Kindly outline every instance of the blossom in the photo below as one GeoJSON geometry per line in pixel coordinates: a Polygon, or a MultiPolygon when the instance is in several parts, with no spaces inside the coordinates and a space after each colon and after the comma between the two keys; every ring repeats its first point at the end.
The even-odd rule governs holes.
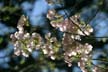
{"type": "Polygon", "coordinates": [[[90,63],[91,54],[90,54],[92,50],[93,46],[88,43],[83,44],[79,42],[82,41],[81,36],[86,36],[90,35],[93,30],[91,26],[89,25],[82,24],[79,20],[79,15],[76,15],[72,16],[69,18],[64,19],[63,16],[56,13],[55,10],[50,10],[49,12],[48,10],[47,19],[48,17],[51,22],[51,24],[56,30],[58,27],[60,31],[63,32],[63,36],[61,41],[58,41],[55,35],[54,37],[50,32],[46,34],[45,33],[44,40],[43,39],[40,35],[40,34],[35,32],[31,33],[30,33],[26,31],[25,31],[24,27],[26,19],[22,19],[22,16],[18,23],[18,27],[17,25],[18,30],[19,31],[17,31],[9,37],[12,39],[14,46],[14,54],[18,56],[21,55],[26,56],[24,57],[28,57],[31,52],[32,54],[33,50],[40,50],[44,53],[43,54],[47,55],[48,58],[49,56],[52,60],[56,60],[54,59],[58,58],[57,55],[58,54],[60,49],[62,49],[63,53],[62,54],[64,58],[64,60],[68,65],[69,67],[72,66],[72,62],[76,61],[77,63],[78,61],[78,66],[80,67],[83,72],[87,72],[86,68],[85,68],[87,64],[88,60],[90,63]]]}

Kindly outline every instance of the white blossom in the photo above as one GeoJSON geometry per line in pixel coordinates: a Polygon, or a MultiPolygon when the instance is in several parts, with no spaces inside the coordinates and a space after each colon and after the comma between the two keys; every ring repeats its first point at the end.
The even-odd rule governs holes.
{"type": "Polygon", "coordinates": [[[27,34],[24,34],[24,39],[26,39],[30,38],[30,34],[29,33],[25,33],[27,34]]]}
{"type": "Polygon", "coordinates": [[[26,57],[30,56],[24,52],[22,52],[22,55],[26,57]]]}
{"type": "Polygon", "coordinates": [[[49,57],[53,60],[55,60],[55,57],[53,56],[49,57]]]}
{"type": "Polygon", "coordinates": [[[84,33],[79,29],[78,28],[77,33],[80,35],[84,35],[84,33]]]}
{"type": "Polygon", "coordinates": [[[42,50],[44,54],[48,54],[48,51],[45,49],[42,50]]]}
{"type": "Polygon", "coordinates": [[[31,54],[32,50],[31,48],[30,48],[27,49],[31,54]]]}
{"type": "Polygon", "coordinates": [[[36,33],[32,33],[32,37],[36,37],[36,33]]]}
{"type": "Polygon", "coordinates": [[[24,31],[24,28],[21,26],[17,26],[18,30],[20,31],[24,31]]]}

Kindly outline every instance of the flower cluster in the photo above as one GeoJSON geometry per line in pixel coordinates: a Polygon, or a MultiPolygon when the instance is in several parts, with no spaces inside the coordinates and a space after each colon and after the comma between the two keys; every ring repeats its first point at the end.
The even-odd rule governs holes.
{"type": "MultiPolygon", "coordinates": [[[[73,56],[74,57],[77,59],[80,59],[78,60],[79,62],[78,63],[81,68],[82,66],[81,67],[82,64],[81,63],[85,64],[85,61],[86,63],[89,59],[89,54],[92,50],[92,46],[87,43],[84,44],[84,45],[80,43],[75,40],[76,39],[73,35],[73,37],[69,34],[65,33],[62,41],[64,52],[64,57],[66,64],[67,62],[70,67],[73,60],[73,56]],[[76,58],[76,57],[77,57],[78,58],[76,58]]],[[[84,65],[83,67],[85,67],[84,65]]],[[[79,38],[78,39],[79,41],[79,38]]]]}
{"type": "Polygon", "coordinates": [[[48,17],[51,21],[51,25],[56,28],[59,28],[61,30],[59,31],[66,32],[67,32],[80,35],[85,35],[83,36],[88,35],[90,35],[91,31],[92,33],[93,31],[92,27],[88,24],[87,25],[82,23],[82,25],[79,20],[79,15],[75,15],[69,18],[65,19],[63,19],[63,16],[58,14],[57,14],[55,10],[49,10],[48,14],[47,15],[47,19],[48,17]]]}
{"type": "Polygon", "coordinates": [[[92,33],[93,31],[92,27],[88,24],[81,23],[79,19],[80,16],[79,15],[75,15],[69,18],[65,19],[63,19],[63,16],[62,16],[58,14],[57,14],[55,10],[49,10],[49,11],[47,15],[47,19],[48,17],[51,22],[51,25],[56,28],[59,28],[60,31],[64,32],[62,40],[62,45],[64,53],[64,59],[67,64],[68,62],[68,66],[72,66],[72,62],[75,61],[79,62],[78,63],[78,67],[79,65],[80,67],[81,68],[83,72],[87,72],[85,67],[86,67],[87,62],[90,60],[91,56],[89,53],[92,51],[92,46],[89,44],[88,43],[82,44],[79,42],[77,41],[81,41],[81,34],[82,36],[86,36],[90,35],[91,31],[92,33]]]}
{"type": "Polygon", "coordinates": [[[56,38],[57,37],[51,37],[51,33],[49,33],[45,35],[45,39],[46,39],[45,43],[42,45],[42,49],[43,53],[50,57],[52,60],[55,60],[56,56],[57,51],[58,52],[61,45],[56,38]]]}
{"type": "Polygon", "coordinates": [[[81,35],[86,36],[86,35],[90,35],[90,34],[93,30],[90,26],[90,25],[81,24],[79,20],[78,21],[79,17],[80,16],[76,15],[71,17],[67,19],[64,19],[62,15],[57,14],[55,10],[50,10],[47,15],[47,19],[48,17],[50,21],[52,26],[55,28],[59,28],[60,31],[64,33],[63,36],[62,40],[60,41],[57,40],[56,36],[52,36],[51,33],[48,33],[46,34],[44,39],[37,33],[27,33],[29,32],[25,31],[24,26],[27,20],[24,16],[21,17],[18,23],[18,27],[17,25],[18,30],[19,31],[17,31],[13,34],[11,34],[11,38],[13,42],[14,46],[14,51],[15,55],[20,56],[18,55],[22,55],[28,57],[30,53],[34,50],[40,50],[38,49],[42,50],[43,54],[47,55],[49,57],[53,60],[55,60],[57,57],[59,53],[60,48],[62,48],[63,52],[62,54],[64,58],[64,61],[69,65],[67,66],[72,66],[72,62],[75,61],[79,62],[78,63],[78,67],[79,65],[80,67],[81,68],[83,72],[86,72],[86,70],[85,68],[87,63],[90,59],[91,57],[90,52],[92,51],[92,47],[91,45],[87,43],[83,44],[80,43],[81,39],[81,35]]]}
{"type": "Polygon", "coordinates": [[[40,40],[42,40],[39,34],[35,33],[32,33],[30,36],[30,33],[26,32],[24,29],[25,22],[27,21],[27,20],[24,15],[22,15],[18,23],[18,27],[17,25],[18,30],[19,31],[17,31],[13,34],[10,35],[10,39],[11,38],[14,45],[14,54],[18,56],[21,55],[26,56],[24,57],[28,57],[29,56],[29,52],[30,53],[35,49],[41,48],[40,47],[42,43],[41,44],[42,41],[40,40]]]}
{"type": "Polygon", "coordinates": [[[49,56],[47,57],[50,57],[53,61],[55,58],[55,54],[58,50],[60,46],[60,44],[56,38],[57,37],[51,37],[51,33],[46,34],[45,37],[45,43],[41,36],[37,33],[34,32],[30,34],[31,33],[26,32],[24,29],[24,27],[26,20],[25,16],[22,16],[19,21],[18,24],[17,29],[18,27],[18,31],[17,31],[13,34],[10,35],[10,39],[11,38],[14,45],[14,54],[18,56],[21,55],[26,56],[24,57],[28,57],[30,53],[34,50],[37,50],[42,49],[43,53],[47,55],[49,56]]]}

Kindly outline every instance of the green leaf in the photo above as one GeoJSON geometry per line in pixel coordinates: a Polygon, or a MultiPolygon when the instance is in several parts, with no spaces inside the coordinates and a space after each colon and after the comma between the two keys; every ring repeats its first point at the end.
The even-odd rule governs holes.
{"type": "Polygon", "coordinates": [[[23,58],[20,62],[20,64],[24,64],[25,63],[25,59],[23,58]]]}
{"type": "Polygon", "coordinates": [[[0,38],[0,45],[3,41],[3,38],[0,38]]]}

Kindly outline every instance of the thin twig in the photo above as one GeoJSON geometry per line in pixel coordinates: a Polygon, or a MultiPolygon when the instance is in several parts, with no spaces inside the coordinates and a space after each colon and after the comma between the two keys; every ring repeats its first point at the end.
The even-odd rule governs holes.
{"type": "Polygon", "coordinates": [[[94,60],[98,60],[99,61],[108,63],[108,62],[107,58],[106,60],[98,59],[91,59],[94,60]]]}
{"type": "MultiPolygon", "coordinates": [[[[106,37],[102,37],[90,36],[84,36],[87,38],[108,38],[106,35],[106,37]]],[[[80,35],[79,34],[71,33],[73,32],[64,31],[64,33],[76,35],[80,35]]],[[[82,34],[82,36],[83,36],[83,35],[82,34]]]]}
{"type": "MultiPolygon", "coordinates": [[[[70,18],[71,23],[72,23],[78,27],[82,32],[82,33],[86,35],[87,36],[84,32],[85,31],[82,31],[82,30],[78,25],[75,21],[74,23],[74,20],[68,16],[67,12],[64,10],[62,10],[66,13],[65,14],[68,18],[69,20],[70,18]]],[[[61,5],[63,6],[62,3],[61,5]]]]}
{"type": "Polygon", "coordinates": [[[98,68],[104,69],[108,69],[108,68],[99,66],[100,65],[95,65],[94,63],[90,63],[93,65],[98,68]]]}

